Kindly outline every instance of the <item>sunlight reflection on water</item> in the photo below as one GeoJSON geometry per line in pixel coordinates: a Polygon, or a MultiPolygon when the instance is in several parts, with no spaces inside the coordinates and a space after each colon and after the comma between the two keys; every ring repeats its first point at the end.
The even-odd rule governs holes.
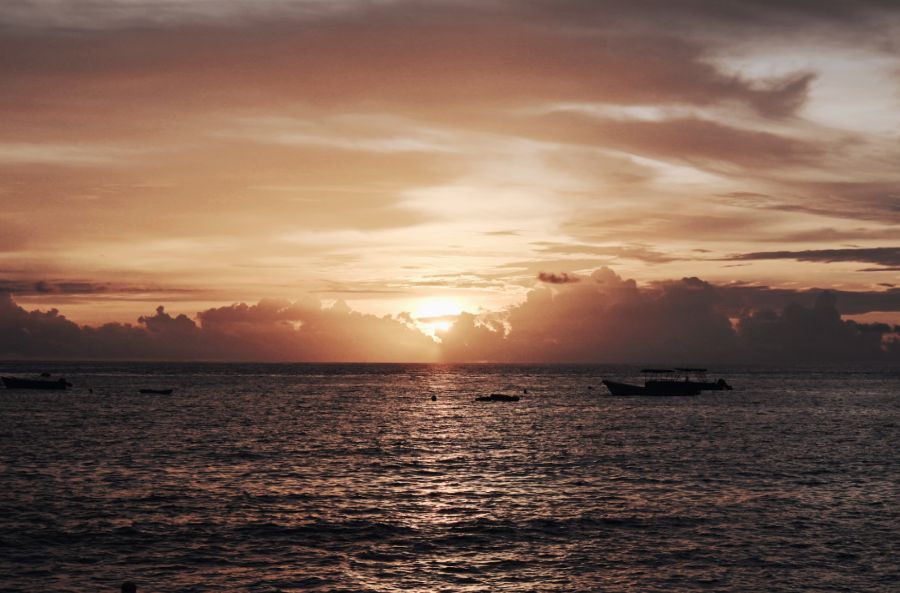
{"type": "Polygon", "coordinates": [[[90,365],[65,369],[77,386],[66,393],[0,391],[1,528],[0,587],[5,590],[112,591],[126,578],[138,581],[142,591],[723,591],[890,590],[896,583],[898,510],[895,499],[900,376],[895,372],[825,373],[818,371],[725,370],[739,390],[690,398],[652,399],[604,398],[596,387],[604,375],[622,376],[633,370],[599,367],[220,365],[90,365]],[[476,403],[473,396],[528,387],[519,403],[476,403]],[[176,387],[169,397],[137,395],[137,383],[176,387]]]}

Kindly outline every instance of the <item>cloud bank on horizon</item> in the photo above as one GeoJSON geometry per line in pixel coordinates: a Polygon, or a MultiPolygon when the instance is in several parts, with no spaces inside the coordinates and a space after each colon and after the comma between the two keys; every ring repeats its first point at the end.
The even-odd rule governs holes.
{"type": "Polygon", "coordinates": [[[17,305],[9,294],[0,297],[0,358],[260,361],[311,362],[668,362],[817,363],[884,362],[900,363],[900,326],[843,320],[836,303],[841,296],[829,291],[818,291],[811,305],[801,304],[803,295],[796,294],[779,310],[751,306],[774,296],[715,286],[694,277],[642,287],[604,267],[579,282],[567,282],[529,291],[526,299],[502,312],[482,314],[460,313],[436,341],[419,330],[408,313],[382,317],[354,312],[342,302],[326,308],[314,298],[300,301],[264,300],[252,306],[242,303],[200,311],[193,319],[183,314],[172,316],[160,305],[154,314],[140,317],[137,325],[110,323],[97,327],[77,325],[56,311],[29,311],[17,305]]]}
{"type": "MultiPolygon", "coordinates": [[[[95,331],[129,334],[140,352],[168,313],[146,316],[139,326],[122,325],[163,302],[179,313],[203,311],[179,325],[203,338],[235,327],[202,318],[235,302],[262,298],[253,312],[283,307],[298,319],[269,320],[296,352],[313,354],[310,315],[330,329],[342,318],[331,303],[345,300],[358,312],[346,314],[374,334],[389,333],[413,352],[419,338],[396,316],[424,298],[448,298],[483,321],[491,310],[511,324],[502,347],[526,358],[525,316],[549,313],[528,304],[545,290],[559,290],[551,301],[558,307],[597,283],[571,282],[607,265],[636,280],[641,294],[672,285],[670,278],[703,277],[722,299],[759,299],[760,308],[784,309],[787,297],[818,287],[834,290],[842,313],[891,324],[900,321],[894,287],[900,284],[900,6],[889,0],[687,0],[364,1],[350,0],[71,0],[8,0],[0,9],[0,288],[26,309],[58,307],[76,322],[73,338],[95,331]],[[296,311],[292,298],[308,292],[327,304],[296,311]]],[[[751,317],[723,333],[746,347],[751,317]]],[[[439,359],[461,343],[448,335],[440,348],[420,345],[439,359]]],[[[471,331],[491,341],[501,332],[473,322],[471,331]]],[[[206,345],[203,357],[233,357],[206,345]]],[[[462,336],[463,317],[452,332],[462,336]]]]}

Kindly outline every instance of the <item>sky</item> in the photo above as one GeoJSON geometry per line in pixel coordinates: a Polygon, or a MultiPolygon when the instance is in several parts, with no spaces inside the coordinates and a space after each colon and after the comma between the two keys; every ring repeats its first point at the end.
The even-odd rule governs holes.
{"type": "Polygon", "coordinates": [[[506,0],[303,0],[4,0],[0,13],[0,357],[304,360],[545,361],[900,360],[900,5],[891,0],[506,0]]]}

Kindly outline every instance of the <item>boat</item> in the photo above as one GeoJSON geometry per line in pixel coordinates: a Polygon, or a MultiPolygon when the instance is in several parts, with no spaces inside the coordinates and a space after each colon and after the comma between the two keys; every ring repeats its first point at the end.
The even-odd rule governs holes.
{"type": "Polygon", "coordinates": [[[31,389],[54,390],[64,390],[68,387],[73,385],[65,379],[61,378],[55,380],[41,379],[28,379],[4,376],[0,378],[7,389],[31,389]]]}
{"type": "Polygon", "coordinates": [[[500,393],[492,393],[488,396],[484,396],[476,397],[474,401],[488,401],[495,402],[493,401],[515,402],[519,401],[520,397],[515,395],[511,395],[500,393]]]}
{"type": "Polygon", "coordinates": [[[701,391],[710,390],[731,390],[732,388],[725,380],[721,378],[714,382],[706,379],[707,369],[683,367],[672,369],[648,368],[640,370],[646,377],[643,386],[607,380],[602,381],[612,395],[634,395],[667,396],[698,395],[701,391]]]}
{"type": "Polygon", "coordinates": [[[653,373],[674,372],[679,374],[679,378],[675,379],[657,377],[646,380],[645,384],[664,384],[676,383],[692,385],[698,387],[701,391],[714,390],[718,391],[734,389],[724,379],[720,378],[716,381],[709,381],[706,376],[707,369],[702,368],[676,367],[673,371],[658,369],[644,369],[644,373],[653,373]]]}
{"type": "Polygon", "coordinates": [[[603,380],[602,384],[607,387],[611,395],[618,396],[691,396],[700,394],[700,389],[694,385],[673,381],[646,381],[644,386],[608,380],[603,380]]]}
{"type": "Polygon", "coordinates": [[[138,393],[145,394],[169,395],[173,394],[173,389],[169,388],[170,389],[140,389],[138,393]]]}

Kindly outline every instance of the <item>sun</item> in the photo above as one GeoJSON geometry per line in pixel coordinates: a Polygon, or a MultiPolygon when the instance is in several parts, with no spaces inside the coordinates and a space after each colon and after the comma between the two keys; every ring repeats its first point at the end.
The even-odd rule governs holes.
{"type": "Polygon", "coordinates": [[[429,298],[417,302],[412,315],[416,323],[423,332],[433,337],[440,333],[448,331],[452,327],[455,317],[462,312],[462,308],[458,302],[447,298],[429,298]]]}

